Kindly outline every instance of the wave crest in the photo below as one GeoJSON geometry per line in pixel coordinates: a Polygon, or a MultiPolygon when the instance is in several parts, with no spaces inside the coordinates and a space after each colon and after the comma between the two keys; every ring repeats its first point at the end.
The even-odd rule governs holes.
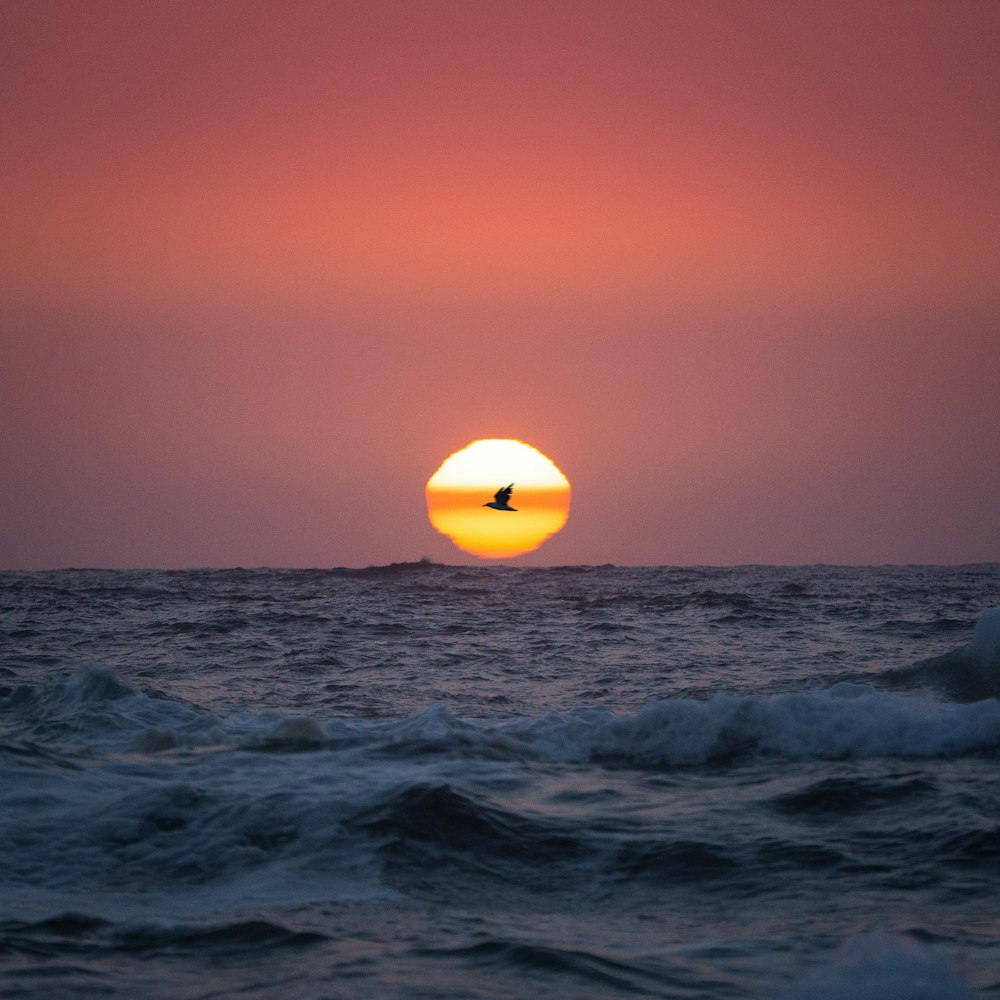
{"type": "Polygon", "coordinates": [[[73,677],[54,680],[38,688],[21,688],[0,702],[0,712],[12,737],[38,745],[55,743],[121,752],[155,753],[176,748],[213,746],[271,753],[346,750],[410,759],[437,756],[601,764],[646,769],[718,765],[757,758],[796,760],[836,760],[880,757],[927,758],[994,752],[1000,748],[1000,701],[991,698],[968,703],[939,701],[916,694],[876,690],[863,684],[839,683],[828,689],[761,696],[718,694],[707,700],[680,698],[654,702],[632,715],[617,715],[606,709],[585,708],[502,722],[461,720],[440,703],[406,719],[383,721],[331,719],[324,722],[298,715],[284,717],[273,713],[220,719],[165,698],[148,696],[123,683],[107,668],[90,667],[73,677]]]}
{"type": "Polygon", "coordinates": [[[954,699],[966,702],[1000,697],[1000,606],[984,609],[978,618],[971,641],[960,649],[922,661],[912,666],[890,671],[886,676],[887,683],[897,687],[923,685],[932,687],[954,699]]]}
{"type": "Polygon", "coordinates": [[[839,684],[828,690],[761,697],[718,695],[707,701],[681,699],[654,703],[635,715],[620,717],[592,712],[561,714],[510,728],[549,758],[569,760],[586,759],[643,768],[691,766],[765,756],[794,760],[839,760],[882,756],[934,757],[995,750],[1000,746],[1000,701],[987,701],[969,705],[943,704],[920,698],[880,692],[858,685],[839,684]]]}

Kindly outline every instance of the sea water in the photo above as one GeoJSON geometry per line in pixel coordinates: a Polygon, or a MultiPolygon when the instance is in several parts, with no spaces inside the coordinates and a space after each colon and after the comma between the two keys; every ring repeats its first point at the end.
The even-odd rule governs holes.
{"type": "Polygon", "coordinates": [[[1000,993],[1000,567],[472,568],[416,563],[360,570],[135,572],[75,571],[0,574],[0,997],[163,998],[774,998],[782,1000],[955,1000],[1000,993]]]}

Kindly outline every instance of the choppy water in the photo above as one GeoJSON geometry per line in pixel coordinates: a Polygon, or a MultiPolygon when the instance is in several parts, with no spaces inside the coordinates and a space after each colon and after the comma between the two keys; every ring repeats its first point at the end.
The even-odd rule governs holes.
{"type": "Polygon", "coordinates": [[[409,564],[363,570],[0,573],[0,995],[10,997],[221,998],[736,998],[934,1000],[1000,995],[1000,567],[469,568],[409,564]]]}

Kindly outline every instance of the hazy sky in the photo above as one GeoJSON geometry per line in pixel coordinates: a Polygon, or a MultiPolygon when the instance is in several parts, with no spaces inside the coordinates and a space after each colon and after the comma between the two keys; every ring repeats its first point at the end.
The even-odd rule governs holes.
{"type": "Polygon", "coordinates": [[[7,0],[0,9],[0,568],[362,565],[419,558],[472,562],[428,525],[423,485],[446,456],[479,437],[519,437],[548,454],[573,483],[573,509],[565,530],[519,564],[1000,561],[1000,5],[994,0],[539,2],[270,2],[7,0]]]}

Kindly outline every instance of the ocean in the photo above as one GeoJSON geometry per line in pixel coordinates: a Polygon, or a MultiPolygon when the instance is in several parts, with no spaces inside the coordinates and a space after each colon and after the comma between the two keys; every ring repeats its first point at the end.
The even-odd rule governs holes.
{"type": "Polygon", "coordinates": [[[446,998],[682,998],[796,1000],[953,1000],[1000,995],[1000,566],[650,568],[451,566],[421,562],[359,569],[0,572],[0,997],[15,998],[442,1000],[446,998]]]}

